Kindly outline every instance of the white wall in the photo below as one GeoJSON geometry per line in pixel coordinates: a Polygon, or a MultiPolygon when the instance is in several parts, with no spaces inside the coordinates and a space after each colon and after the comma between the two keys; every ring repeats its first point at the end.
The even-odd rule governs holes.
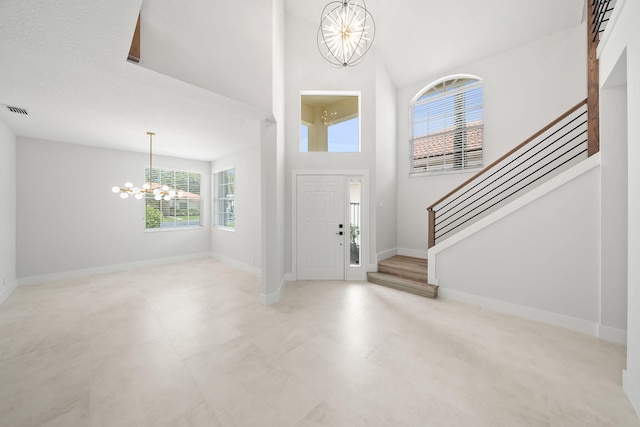
{"type": "MultiPolygon", "coordinates": [[[[640,210],[640,137],[640,123],[637,119],[640,115],[640,28],[637,24],[637,18],[640,14],[640,2],[631,0],[618,0],[603,40],[600,44],[600,74],[601,82],[606,82],[615,70],[619,60],[626,50],[627,115],[629,119],[627,131],[628,143],[627,147],[628,167],[628,242],[627,253],[628,259],[627,282],[628,286],[627,351],[627,368],[623,375],[624,388],[637,413],[640,415],[640,262],[640,210]]],[[[618,113],[625,114],[621,108],[618,113]]]]}
{"type": "MultiPolygon", "coordinates": [[[[317,24],[287,13],[286,18],[286,133],[286,164],[287,224],[291,224],[291,193],[294,189],[291,182],[291,170],[336,170],[340,171],[359,170],[368,170],[373,177],[376,166],[376,58],[374,51],[370,51],[362,63],[356,67],[344,69],[336,69],[323,59],[315,47],[314,42],[316,36],[317,24]],[[299,152],[300,104],[300,91],[361,91],[360,102],[361,153],[353,153],[299,152]]],[[[370,242],[369,261],[363,265],[375,263],[376,245],[376,230],[371,227],[368,233],[370,242]]],[[[376,193],[375,182],[371,182],[367,193],[370,200],[375,200],[376,193]]],[[[376,208],[374,203],[370,203],[369,216],[371,223],[375,224],[376,208]]],[[[291,244],[289,243],[287,253],[287,267],[291,272],[291,244]]],[[[290,227],[286,230],[287,242],[291,242],[292,234],[290,227]]]]}
{"type": "Polygon", "coordinates": [[[444,296],[447,290],[451,290],[563,316],[576,320],[564,325],[595,334],[599,320],[600,196],[600,168],[596,166],[585,173],[504,217],[438,254],[434,267],[444,296]]]}
{"type": "Polygon", "coordinates": [[[376,66],[376,173],[375,177],[376,197],[373,201],[376,211],[375,221],[371,225],[376,231],[376,250],[378,260],[394,255],[397,247],[397,152],[396,135],[397,127],[396,118],[397,114],[396,89],[388,74],[382,61],[378,60],[376,66]]]}
{"type": "Polygon", "coordinates": [[[3,201],[0,210],[0,304],[7,298],[16,285],[16,135],[0,120],[0,181],[3,186],[3,201]]]}
{"type": "Polygon", "coordinates": [[[285,257],[286,238],[285,223],[286,218],[285,169],[285,59],[286,55],[285,36],[285,13],[284,0],[273,0],[272,65],[273,69],[271,86],[272,90],[272,104],[273,120],[265,120],[261,125],[261,131],[262,219],[262,254],[261,301],[265,304],[277,302],[280,298],[286,279],[287,271],[285,257]]]}
{"type": "MultiPolygon", "coordinates": [[[[235,167],[235,208],[236,218],[234,231],[212,227],[211,244],[212,252],[218,257],[238,263],[242,267],[259,275],[261,265],[261,156],[260,145],[247,149],[226,158],[214,161],[211,166],[212,174],[235,167]]],[[[214,189],[212,194],[216,194],[214,189]]]]}
{"type": "Polygon", "coordinates": [[[225,1],[191,0],[187,3],[155,0],[144,0],[141,13],[141,56],[140,65],[145,67],[267,111],[272,111],[272,39],[269,35],[272,30],[272,2],[261,0],[225,1]],[[165,31],[170,26],[173,31],[165,31]]]}
{"type": "Polygon", "coordinates": [[[602,189],[601,262],[601,306],[601,324],[613,332],[617,332],[626,341],[627,319],[627,247],[628,243],[627,228],[627,181],[628,177],[627,158],[627,109],[626,54],[619,62],[623,70],[624,85],[610,79],[610,84],[603,87],[600,92],[600,150],[602,161],[601,185],[602,189]]]}
{"type": "Polygon", "coordinates": [[[88,272],[126,264],[133,264],[156,259],[194,256],[210,253],[210,163],[190,160],[154,156],[154,166],[202,172],[201,190],[203,197],[201,212],[203,228],[176,231],[145,232],[145,217],[144,202],[132,199],[123,200],[111,192],[111,186],[121,186],[128,181],[143,183],[145,169],[148,165],[148,154],[135,153],[19,137],[17,141],[17,209],[19,213],[17,220],[17,275],[20,283],[36,282],[70,274],[74,271],[88,272]]]}
{"type": "Polygon", "coordinates": [[[460,74],[471,74],[484,79],[484,138],[485,164],[488,164],[528,137],[565,111],[586,97],[586,28],[581,25],[521,47],[454,69],[442,75],[428,76],[412,85],[402,88],[398,92],[398,249],[426,256],[427,236],[427,207],[456,186],[472,175],[468,173],[446,174],[410,178],[409,123],[409,105],[413,97],[428,84],[447,75],[460,74]]]}

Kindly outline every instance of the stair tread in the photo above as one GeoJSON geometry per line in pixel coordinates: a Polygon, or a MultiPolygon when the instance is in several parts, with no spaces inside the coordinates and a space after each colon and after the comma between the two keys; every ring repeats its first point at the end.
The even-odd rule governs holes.
{"type": "Polygon", "coordinates": [[[378,263],[382,267],[413,272],[418,273],[426,273],[427,269],[427,260],[425,259],[397,255],[390,258],[383,260],[378,263]]]}
{"type": "Polygon", "coordinates": [[[400,276],[414,281],[426,283],[427,281],[427,260],[408,256],[397,255],[378,262],[378,272],[400,276]]]}

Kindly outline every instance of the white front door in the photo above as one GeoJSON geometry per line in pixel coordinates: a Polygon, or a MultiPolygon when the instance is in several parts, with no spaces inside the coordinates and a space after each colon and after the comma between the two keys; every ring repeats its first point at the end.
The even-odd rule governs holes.
{"type": "Polygon", "coordinates": [[[298,175],[296,185],[297,235],[297,279],[302,280],[345,280],[345,250],[348,234],[348,226],[345,222],[346,203],[345,192],[345,177],[330,175],[298,175]]]}

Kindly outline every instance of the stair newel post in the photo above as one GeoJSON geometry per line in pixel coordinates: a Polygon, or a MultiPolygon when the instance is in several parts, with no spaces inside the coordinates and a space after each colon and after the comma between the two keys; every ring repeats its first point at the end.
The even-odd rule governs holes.
{"type": "Polygon", "coordinates": [[[433,208],[428,208],[428,248],[435,246],[435,232],[436,214],[433,208]]]}

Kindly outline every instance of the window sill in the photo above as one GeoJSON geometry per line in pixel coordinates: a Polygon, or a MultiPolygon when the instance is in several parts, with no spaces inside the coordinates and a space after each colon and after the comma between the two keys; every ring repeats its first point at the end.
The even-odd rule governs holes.
{"type": "Polygon", "coordinates": [[[222,231],[231,232],[235,232],[235,228],[220,226],[214,226],[214,229],[222,231]]]}
{"type": "Polygon", "coordinates": [[[483,169],[483,167],[478,167],[478,168],[459,170],[452,171],[424,172],[410,172],[409,175],[410,178],[414,178],[445,175],[462,174],[473,174],[477,173],[483,169]]]}
{"type": "Polygon", "coordinates": [[[153,228],[145,229],[144,231],[149,233],[164,232],[180,231],[187,230],[196,230],[205,228],[202,226],[181,226],[183,227],[159,228],[153,228]]]}

